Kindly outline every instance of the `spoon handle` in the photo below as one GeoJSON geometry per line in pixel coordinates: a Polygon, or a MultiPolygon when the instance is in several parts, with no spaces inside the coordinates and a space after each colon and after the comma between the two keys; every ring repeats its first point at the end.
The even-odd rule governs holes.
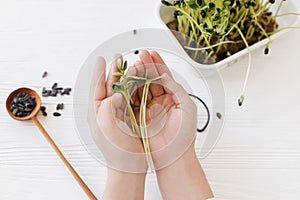
{"type": "Polygon", "coordinates": [[[87,195],[91,200],[97,200],[97,198],[96,197],[84,182],[78,174],[74,169],[71,164],[67,161],[63,154],[50,136],[39,121],[36,117],[33,117],[32,119],[35,124],[39,129],[42,133],[46,139],[55,151],[60,158],[71,173],[76,180],[87,195]]]}

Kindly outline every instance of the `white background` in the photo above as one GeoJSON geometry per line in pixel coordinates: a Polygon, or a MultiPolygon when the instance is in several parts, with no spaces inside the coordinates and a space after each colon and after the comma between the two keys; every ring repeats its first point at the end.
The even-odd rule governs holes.
{"type": "MultiPolygon", "coordinates": [[[[85,195],[37,129],[31,122],[17,122],[9,118],[4,107],[5,99],[11,90],[21,86],[30,86],[41,92],[42,85],[50,87],[55,80],[62,86],[73,86],[82,63],[92,50],[112,36],[122,32],[144,27],[161,27],[155,12],[158,1],[150,0],[119,0],[113,1],[90,0],[0,0],[0,164],[0,199],[32,199],[86,199],[85,195]],[[40,78],[45,69],[50,73],[46,79],[40,78]]],[[[241,91],[246,68],[247,58],[222,71],[222,75],[226,94],[226,120],[221,139],[211,154],[201,162],[216,196],[221,199],[245,200],[290,199],[298,199],[300,195],[300,91],[300,65],[299,58],[300,30],[293,30],[272,43],[269,56],[265,56],[261,49],[253,54],[253,67],[249,81],[246,101],[244,107],[238,109],[236,101],[241,91]]],[[[66,107],[61,118],[39,116],[42,122],[62,151],[98,197],[101,197],[105,183],[106,171],[104,167],[93,159],[83,148],[76,132],[72,114],[72,96],[42,99],[50,115],[57,103],[64,102],[66,107]]],[[[148,176],[146,191],[147,199],[160,199],[155,180],[155,176],[148,176]]]]}

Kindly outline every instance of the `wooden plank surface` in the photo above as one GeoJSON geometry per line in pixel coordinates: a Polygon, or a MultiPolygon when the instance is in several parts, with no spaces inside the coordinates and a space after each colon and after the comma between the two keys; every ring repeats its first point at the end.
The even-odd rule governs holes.
{"type": "MultiPolygon", "coordinates": [[[[45,86],[49,87],[56,81],[63,86],[74,86],[81,65],[93,49],[112,36],[122,32],[144,27],[161,27],[155,14],[158,1],[150,0],[107,1],[101,0],[0,0],[0,105],[0,166],[0,199],[8,200],[41,199],[86,199],[85,195],[33,124],[29,122],[16,122],[9,118],[4,109],[5,98],[12,89],[22,86],[29,86],[39,91],[45,86]],[[45,69],[50,73],[46,79],[40,78],[45,69]]],[[[260,50],[253,54],[253,67],[249,81],[245,107],[239,108],[235,105],[241,89],[246,69],[247,59],[242,60],[221,72],[226,96],[226,113],[223,114],[225,122],[221,138],[212,152],[201,162],[213,189],[218,199],[249,200],[298,199],[300,195],[300,103],[299,80],[300,68],[299,58],[300,30],[293,30],[272,43],[270,55],[265,57],[260,50]]],[[[64,102],[66,107],[61,118],[46,117],[40,116],[41,121],[66,156],[97,196],[101,196],[105,185],[106,173],[105,167],[96,161],[84,148],[75,129],[72,108],[72,96],[54,98],[44,98],[43,102],[49,109],[49,115],[54,110],[57,103],[64,102]]],[[[148,175],[145,199],[160,199],[154,175],[148,175]]]]}

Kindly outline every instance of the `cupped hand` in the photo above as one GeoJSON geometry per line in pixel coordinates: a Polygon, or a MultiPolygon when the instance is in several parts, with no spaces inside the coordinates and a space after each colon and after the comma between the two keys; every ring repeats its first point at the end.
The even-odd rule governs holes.
{"type": "MultiPolygon", "coordinates": [[[[140,61],[138,61],[133,65],[138,76],[145,76],[146,73],[149,79],[162,76],[160,80],[151,84],[148,96],[148,102],[150,102],[147,107],[148,113],[148,127],[150,147],[156,170],[163,168],[173,163],[183,155],[188,149],[193,150],[188,152],[194,153],[194,142],[196,134],[197,121],[197,107],[183,87],[174,80],[170,71],[158,53],[154,51],[150,53],[147,51],[141,51],[140,56],[140,61]]],[[[138,100],[135,101],[141,100],[143,88],[142,87],[137,90],[138,100]]],[[[137,111],[136,116],[140,115],[137,111]]]]}
{"type": "Polygon", "coordinates": [[[90,111],[93,111],[96,118],[96,125],[94,124],[92,135],[96,144],[104,156],[108,167],[121,171],[136,173],[142,173],[147,171],[147,164],[145,159],[143,146],[140,139],[134,135],[132,131],[122,117],[124,114],[125,106],[124,99],[122,95],[114,92],[112,88],[113,83],[119,81],[119,77],[113,75],[114,72],[118,71],[117,63],[117,59],[122,59],[122,55],[117,55],[112,64],[108,77],[106,79],[106,64],[104,58],[99,57],[96,64],[93,76],[92,87],[94,91],[91,91],[94,100],[92,105],[90,105],[90,111]]]}

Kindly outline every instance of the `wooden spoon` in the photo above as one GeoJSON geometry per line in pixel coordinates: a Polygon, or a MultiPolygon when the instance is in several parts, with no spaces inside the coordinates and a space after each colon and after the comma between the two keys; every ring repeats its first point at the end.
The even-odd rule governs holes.
{"type": "Polygon", "coordinates": [[[60,158],[71,173],[81,187],[87,195],[91,200],[97,200],[96,196],[91,191],[71,165],[66,159],[63,154],[53,140],[49,135],[37,118],[37,115],[40,109],[41,105],[41,100],[39,95],[34,90],[27,88],[19,88],[11,93],[8,97],[6,103],[6,108],[9,115],[14,119],[19,121],[23,121],[32,120],[34,123],[39,129],[51,146],[60,158]],[[35,107],[29,116],[23,117],[18,117],[14,115],[13,114],[10,109],[10,104],[15,96],[20,93],[27,93],[31,96],[35,97],[36,106],[35,107]]]}

